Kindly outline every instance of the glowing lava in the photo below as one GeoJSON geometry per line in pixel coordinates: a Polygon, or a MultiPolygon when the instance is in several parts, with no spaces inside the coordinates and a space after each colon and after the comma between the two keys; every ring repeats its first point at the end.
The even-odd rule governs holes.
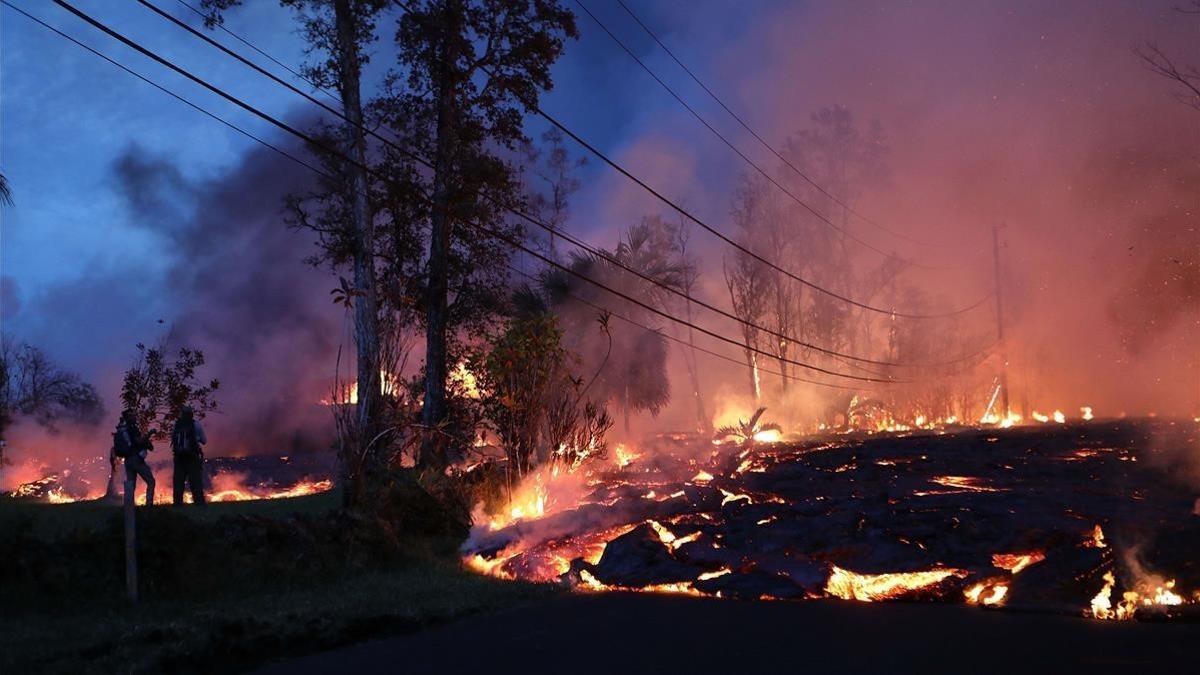
{"type": "Polygon", "coordinates": [[[939,584],[950,576],[964,577],[967,571],[951,568],[938,568],[922,571],[875,574],[859,574],[834,566],[824,591],[831,596],[844,599],[868,602],[894,599],[939,584]]]}

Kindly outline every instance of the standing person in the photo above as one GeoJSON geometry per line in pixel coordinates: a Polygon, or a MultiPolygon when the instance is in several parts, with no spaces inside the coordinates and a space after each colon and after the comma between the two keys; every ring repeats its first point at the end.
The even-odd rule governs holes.
{"type": "Polygon", "coordinates": [[[181,410],[172,432],[172,447],[174,460],[173,469],[174,505],[183,504],[185,482],[189,484],[194,503],[200,505],[205,503],[203,480],[203,446],[208,442],[203,427],[194,419],[194,410],[189,406],[184,406],[181,410]]]}
{"type": "Polygon", "coordinates": [[[131,494],[136,490],[136,477],[141,476],[146,485],[146,504],[152,506],[154,502],[155,480],[152,472],[145,460],[148,453],[153,447],[148,435],[143,434],[137,425],[135,413],[129,408],[122,413],[114,434],[113,455],[124,459],[126,476],[125,490],[131,494]]]}

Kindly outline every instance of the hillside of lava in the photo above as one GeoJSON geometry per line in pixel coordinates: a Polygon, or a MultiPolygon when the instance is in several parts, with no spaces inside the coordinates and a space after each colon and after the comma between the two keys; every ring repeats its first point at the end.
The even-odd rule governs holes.
{"type": "Polygon", "coordinates": [[[1148,419],[913,431],[900,434],[838,435],[787,442],[718,445],[692,435],[662,436],[634,451],[619,446],[605,466],[572,480],[572,474],[531,476],[518,488],[511,514],[478,520],[463,556],[472,567],[496,576],[563,583],[579,589],[674,592],[730,598],[796,600],[833,597],[859,601],[914,600],[968,603],[984,607],[1077,614],[1102,619],[1194,618],[1200,615],[1200,535],[1195,468],[1186,458],[1195,454],[1200,423],[1148,419]]]}

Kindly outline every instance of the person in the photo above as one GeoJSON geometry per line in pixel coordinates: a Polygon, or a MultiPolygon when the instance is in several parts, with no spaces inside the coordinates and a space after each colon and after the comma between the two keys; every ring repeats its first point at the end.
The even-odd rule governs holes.
{"type": "Polygon", "coordinates": [[[203,447],[207,442],[205,432],[194,416],[194,410],[189,406],[184,406],[181,410],[172,432],[172,447],[174,460],[173,469],[174,505],[183,504],[185,483],[189,485],[194,504],[203,505],[205,501],[203,482],[203,447]]]}
{"type": "Polygon", "coordinates": [[[126,492],[132,495],[136,489],[136,477],[141,476],[146,485],[146,504],[152,506],[154,502],[155,481],[152,470],[145,461],[149,451],[153,449],[149,436],[141,432],[137,424],[135,412],[129,408],[122,413],[114,434],[113,455],[124,459],[126,476],[125,487],[126,492]]]}

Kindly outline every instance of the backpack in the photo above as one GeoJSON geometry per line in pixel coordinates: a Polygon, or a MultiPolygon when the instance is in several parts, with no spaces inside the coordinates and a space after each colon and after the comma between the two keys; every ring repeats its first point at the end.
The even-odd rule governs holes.
{"type": "Polygon", "coordinates": [[[122,424],[117,427],[113,435],[113,446],[112,451],[115,456],[121,458],[127,458],[133,456],[136,452],[133,440],[129,431],[126,425],[122,424]]]}
{"type": "Polygon", "coordinates": [[[196,433],[195,422],[177,424],[172,437],[172,446],[175,453],[181,455],[194,455],[198,454],[200,450],[196,433]]]}

